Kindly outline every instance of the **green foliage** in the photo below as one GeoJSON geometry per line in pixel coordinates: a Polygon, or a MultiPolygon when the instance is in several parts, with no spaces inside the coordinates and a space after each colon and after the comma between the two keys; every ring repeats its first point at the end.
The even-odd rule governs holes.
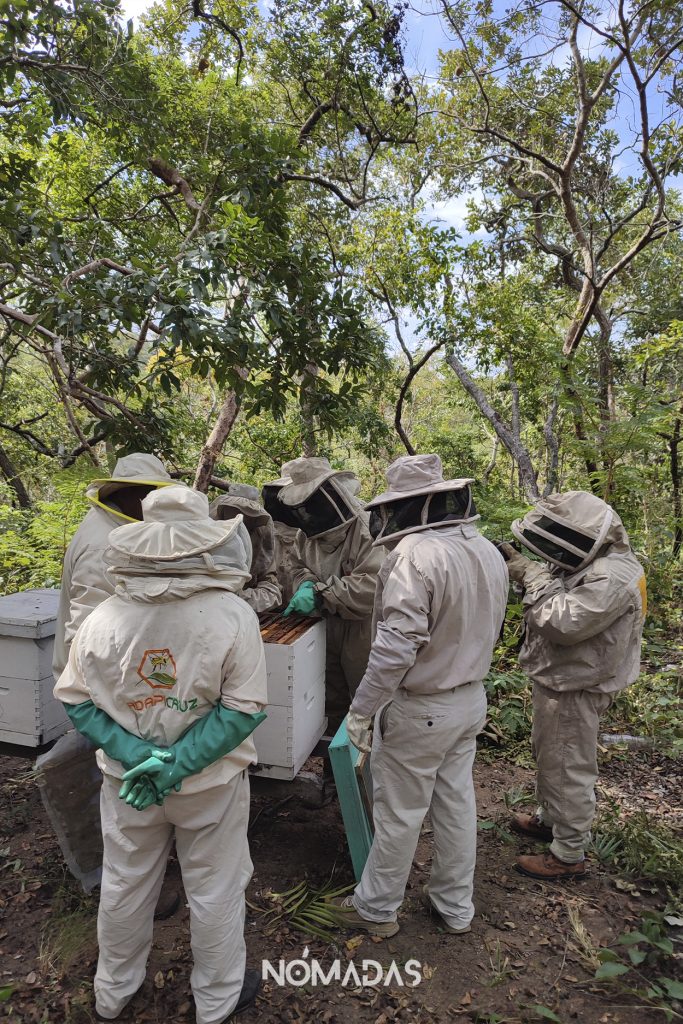
{"type": "MultiPolygon", "coordinates": [[[[652,737],[657,748],[673,756],[683,753],[683,698],[680,687],[680,668],[673,664],[670,668],[657,672],[649,672],[640,676],[636,682],[619,693],[609,711],[607,720],[611,729],[619,733],[633,733],[652,737]]],[[[651,645],[646,641],[644,648],[645,657],[653,653],[651,645]]],[[[672,653],[670,643],[663,648],[662,653],[670,658],[672,653]]]]}
{"type": "Polygon", "coordinates": [[[643,811],[627,814],[621,812],[615,803],[607,809],[601,812],[594,826],[593,852],[601,860],[634,877],[648,879],[664,884],[674,892],[680,892],[683,887],[683,844],[680,834],[643,811]]]}
{"type": "Polygon", "coordinates": [[[0,505],[0,593],[5,594],[31,588],[58,586],[61,576],[63,555],[70,540],[88,507],[84,497],[82,473],[65,473],[57,483],[57,492],[52,500],[39,500],[31,511],[17,510],[8,505],[0,505]]]}
{"type": "Polygon", "coordinates": [[[679,1012],[683,994],[683,983],[675,977],[677,969],[673,942],[669,936],[664,914],[652,911],[643,916],[637,929],[623,933],[609,946],[596,951],[600,963],[595,972],[596,980],[612,983],[617,992],[630,995],[661,1011],[668,1021],[683,1019],[683,1015],[679,1012]]]}
{"type": "Polygon", "coordinates": [[[500,751],[504,749],[506,756],[520,763],[530,763],[530,753],[529,739],[531,727],[531,691],[527,677],[521,671],[509,671],[505,672],[491,672],[484,681],[488,703],[487,721],[482,735],[500,751]]]}

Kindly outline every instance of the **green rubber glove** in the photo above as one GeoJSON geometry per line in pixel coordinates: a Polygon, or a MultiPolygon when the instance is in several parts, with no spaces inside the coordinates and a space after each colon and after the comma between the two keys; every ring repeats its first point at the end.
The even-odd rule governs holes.
{"type": "Polygon", "coordinates": [[[161,802],[167,793],[173,788],[179,789],[182,782],[187,776],[198,773],[239,746],[267,716],[262,712],[250,714],[225,708],[222,704],[217,704],[209,713],[190,727],[170,749],[174,760],[167,761],[157,756],[159,750],[125,773],[119,796],[138,810],[148,807],[146,790],[139,792],[137,787],[125,785],[143,778],[150,781],[156,791],[157,802],[161,802]]]}
{"type": "Polygon", "coordinates": [[[283,614],[286,617],[293,612],[308,615],[312,614],[316,609],[318,601],[318,597],[314,588],[315,584],[311,581],[307,581],[302,583],[293,596],[283,614]]]}
{"type": "Polygon", "coordinates": [[[153,753],[162,761],[171,759],[172,755],[167,751],[158,748],[153,744],[129,732],[117,723],[104,711],[89,700],[77,705],[64,704],[66,712],[75,728],[111,758],[121,762],[127,770],[145,760],[153,753]]]}

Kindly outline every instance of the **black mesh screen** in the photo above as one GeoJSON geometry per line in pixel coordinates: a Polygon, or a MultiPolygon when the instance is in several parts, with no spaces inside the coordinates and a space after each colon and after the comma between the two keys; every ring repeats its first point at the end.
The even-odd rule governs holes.
{"type": "Polygon", "coordinates": [[[278,494],[281,489],[280,485],[273,486],[267,485],[262,488],[262,497],[265,509],[271,516],[274,521],[292,527],[298,528],[298,523],[292,509],[279,500],[278,494]]]}
{"type": "Polygon", "coordinates": [[[586,553],[590,552],[595,540],[547,517],[542,517],[536,521],[535,525],[554,536],[564,540],[573,546],[586,553]]]}
{"type": "Polygon", "coordinates": [[[554,542],[540,535],[529,529],[523,529],[522,534],[537,550],[560,563],[564,566],[571,568],[578,568],[583,560],[582,557],[566,550],[559,542],[554,542]]]}

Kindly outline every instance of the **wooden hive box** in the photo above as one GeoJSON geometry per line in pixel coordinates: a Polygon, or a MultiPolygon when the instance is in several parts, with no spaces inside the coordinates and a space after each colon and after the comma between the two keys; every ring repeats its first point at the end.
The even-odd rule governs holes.
{"type": "Polygon", "coordinates": [[[325,704],[325,677],[326,629],[323,621],[294,616],[290,620],[282,620],[280,614],[261,615],[261,629],[264,640],[268,681],[268,696],[267,719],[253,732],[259,763],[254,771],[264,777],[285,780],[292,780],[308,758],[326,729],[325,704]]]}
{"type": "Polygon", "coordinates": [[[0,741],[30,747],[36,747],[62,736],[71,726],[62,704],[53,697],[54,680],[51,669],[55,627],[60,591],[49,589],[33,589],[0,598],[0,741]]]}

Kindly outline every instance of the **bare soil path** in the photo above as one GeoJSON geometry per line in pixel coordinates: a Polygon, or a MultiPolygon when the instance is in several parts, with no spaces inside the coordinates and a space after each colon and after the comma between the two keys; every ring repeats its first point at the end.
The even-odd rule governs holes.
{"type": "MultiPolygon", "coordinates": [[[[505,794],[532,785],[533,772],[500,759],[490,763],[479,760],[475,768],[480,826],[475,896],[477,913],[471,934],[459,938],[443,933],[421,905],[420,889],[428,877],[432,838],[428,821],[423,831],[396,937],[383,941],[340,935],[337,949],[281,926],[269,935],[262,910],[271,906],[268,893],[285,891],[304,878],[314,885],[325,884],[334,869],[337,885],[353,881],[337,802],[316,811],[293,799],[270,814],[266,798],[254,798],[253,816],[261,811],[250,841],[255,871],[248,893],[247,941],[249,962],[260,969],[262,960],[300,959],[305,947],[322,962],[373,959],[386,966],[419,960],[423,981],[414,988],[396,985],[354,989],[337,984],[316,988],[266,983],[256,1008],[238,1018],[246,1024],[309,1024],[374,1024],[470,1021],[503,1024],[558,1019],[565,1024],[653,1024],[665,1019],[661,1012],[641,1006],[594,979],[589,960],[593,948],[606,945],[627,928],[635,928],[645,909],[663,906],[664,896],[652,886],[625,885],[616,874],[592,863],[590,877],[580,883],[542,884],[518,875],[512,867],[516,853],[534,846],[508,833],[505,794]],[[539,1005],[556,1017],[539,1017],[539,1005]]],[[[91,981],[97,954],[94,925],[97,897],[84,897],[65,870],[26,760],[0,756],[0,988],[14,986],[10,1000],[0,1004],[0,1018],[19,1024],[84,1024],[94,1020],[91,981]]],[[[120,1019],[123,1024],[190,1024],[194,1019],[189,983],[191,965],[187,913],[185,904],[171,920],[158,923],[146,983],[120,1019]]],[[[634,809],[641,807],[680,821],[681,767],[650,752],[612,755],[602,768],[601,793],[634,809]]],[[[172,861],[168,872],[180,882],[177,866],[172,861]]]]}

